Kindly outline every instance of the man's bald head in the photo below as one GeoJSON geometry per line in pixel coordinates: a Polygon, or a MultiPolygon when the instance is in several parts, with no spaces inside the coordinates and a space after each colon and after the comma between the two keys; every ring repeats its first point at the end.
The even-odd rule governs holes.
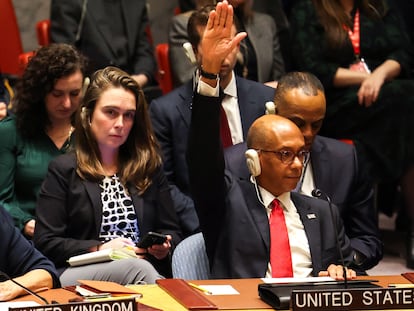
{"type": "Polygon", "coordinates": [[[254,121],[249,130],[247,137],[247,144],[248,148],[259,149],[271,149],[274,145],[274,141],[280,139],[287,131],[303,139],[303,135],[295,124],[291,121],[281,116],[277,115],[263,115],[254,121]]]}

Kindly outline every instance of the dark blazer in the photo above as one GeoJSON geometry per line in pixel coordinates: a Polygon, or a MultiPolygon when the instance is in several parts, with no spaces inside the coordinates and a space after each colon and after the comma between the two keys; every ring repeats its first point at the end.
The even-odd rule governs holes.
{"type": "Polygon", "coordinates": [[[109,65],[117,66],[130,74],[144,73],[153,81],[156,66],[153,49],[149,41],[145,31],[148,24],[148,17],[146,7],[146,1],[140,0],[120,0],[124,22],[112,16],[107,1],[97,0],[88,0],[85,17],[81,24],[82,8],[85,0],[52,0],[51,5],[51,42],[66,43],[74,45],[89,58],[91,65],[91,72],[109,65]],[[124,25],[124,36],[119,36],[118,31],[116,36],[112,35],[114,29],[120,29],[124,25]],[[81,29],[79,40],[75,40],[79,28],[81,29]]]}
{"type": "Polygon", "coordinates": [[[1,205],[0,207],[0,271],[6,273],[9,277],[14,278],[36,269],[42,269],[48,271],[51,275],[53,279],[53,287],[59,287],[60,285],[56,270],[52,262],[48,259],[34,247],[32,243],[28,241],[14,225],[11,217],[1,205]]]}
{"type": "MultiPolygon", "coordinates": [[[[50,163],[48,173],[40,191],[36,212],[37,219],[34,240],[36,247],[52,260],[58,268],[67,266],[66,260],[72,256],[85,253],[92,247],[99,244],[99,234],[101,226],[102,212],[101,190],[98,183],[81,179],[76,172],[76,159],[74,154],[67,154],[56,158],[50,163]]],[[[166,234],[171,234],[174,246],[181,240],[181,234],[175,212],[173,208],[167,180],[161,169],[154,175],[152,184],[143,195],[139,195],[134,187],[128,187],[136,213],[141,236],[150,231],[155,231],[166,234]]],[[[149,255],[148,259],[162,275],[170,269],[168,260],[160,261],[149,255]]]]}
{"type": "MultiPolygon", "coordinates": [[[[191,118],[191,109],[193,94],[193,85],[191,80],[185,84],[172,92],[162,97],[153,100],[150,106],[150,114],[154,130],[163,152],[164,158],[164,167],[166,175],[169,181],[173,186],[173,196],[182,227],[185,232],[192,233],[198,228],[198,221],[190,194],[190,186],[188,174],[188,168],[186,160],[187,144],[187,139],[190,128],[191,118]]],[[[275,89],[271,88],[259,83],[236,77],[237,91],[244,139],[250,126],[255,119],[264,114],[265,110],[265,102],[273,100],[275,89]]]]}
{"type": "MultiPolygon", "coordinates": [[[[189,147],[188,152],[189,172],[195,205],[200,221],[200,226],[205,238],[207,252],[210,262],[212,276],[216,278],[248,278],[265,277],[269,260],[270,238],[268,217],[265,209],[258,199],[254,185],[247,179],[238,178],[225,169],[224,155],[219,137],[219,124],[220,100],[195,94],[193,103],[191,128],[189,136],[189,147]]],[[[335,237],[334,225],[327,202],[292,192],[291,197],[301,218],[308,240],[312,259],[313,275],[317,275],[319,271],[326,270],[330,263],[339,264],[340,260],[335,237]]],[[[352,260],[352,251],[349,240],[345,235],[343,225],[336,207],[333,205],[333,218],[338,228],[338,233],[346,264],[352,260]]]]}
{"type": "MultiPolygon", "coordinates": [[[[320,136],[316,136],[311,149],[311,161],[315,186],[329,196],[332,201],[339,209],[345,228],[346,233],[351,242],[352,248],[363,254],[366,258],[362,264],[354,269],[367,270],[376,265],[383,256],[383,247],[378,228],[376,211],[374,207],[374,201],[372,184],[367,180],[366,175],[358,167],[355,149],[352,145],[346,144],[337,140],[320,136]]],[[[244,154],[247,149],[246,144],[242,143],[225,149],[225,157],[228,168],[235,177],[248,181],[250,177],[244,154]]]]}

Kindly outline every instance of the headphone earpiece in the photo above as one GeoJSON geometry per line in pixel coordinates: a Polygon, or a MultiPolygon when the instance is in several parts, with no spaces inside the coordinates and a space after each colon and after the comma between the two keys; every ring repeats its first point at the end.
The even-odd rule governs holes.
{"type": "Polygon", "coordinates": [[[265,114],[276,114],[277,105],[273,101],[269,101],[265,103],[265,114]]]}
{"type": "Polygon", "coordinates": [[[85,107],[82,107],[81,110],[80,114],[82,126],[86,129],[88,126],[89,124],[89,127],[91,123],[90,120],[89,110],[85,107]]]}
{"type": "Polygon", "coordinates": [[[249,149],[245,152],[246,162],[247,166],[251,175],[254,177],[259,176],[261,173],[261,168],[259,156],[257,151],[253,149],[249,149]]]}

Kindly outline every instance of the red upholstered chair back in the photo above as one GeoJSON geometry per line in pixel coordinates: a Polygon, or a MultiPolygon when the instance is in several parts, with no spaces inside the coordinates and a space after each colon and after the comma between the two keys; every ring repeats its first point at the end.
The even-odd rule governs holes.
{"type": "Polygon", "coordinates": [[[41,20],[36,23],[36,28],[37,40],[39,45],[42,46],[48,45],[50,42],[50,20],[48,19],[43,19],[45,20],[41,20]]]}
{"type": "Polygon", "coordinates": [[[19,75],[19,68],[18,57],[23,51],[19,29],[13,5],[11,0],[0,0],[0,36],[2,44],[0,51],[0,72],[7,74],[15,75],[19,75]]]}
{"type": "Polygon", "coordinates": [[[169,58],[169,48],[168,43],[161,43],[156,46],[156,57],[158,68],[158,82],[163,94],[165,94],[169,92],[173,89],[173,85],[172,76],[169,58]]]}

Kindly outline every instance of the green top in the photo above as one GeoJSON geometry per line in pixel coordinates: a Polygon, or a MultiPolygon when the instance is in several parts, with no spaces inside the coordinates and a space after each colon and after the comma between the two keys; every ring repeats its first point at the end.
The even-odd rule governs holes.
{"type": "Polygon", "coordinates": [[[4,119],[0,122],[0,202],[12,216],[17,227],[23,229],[25,223],[34,218],[36,203],[41,184],[46,175],[49,163],[52,159],[68,150],[73,140],[72,138],[67,141],[60,150],[55,145],[51,139],[44,132],[36,138],[29,141],[23,139],[17,132],[15,118],[11,116],[4,119]]]}

